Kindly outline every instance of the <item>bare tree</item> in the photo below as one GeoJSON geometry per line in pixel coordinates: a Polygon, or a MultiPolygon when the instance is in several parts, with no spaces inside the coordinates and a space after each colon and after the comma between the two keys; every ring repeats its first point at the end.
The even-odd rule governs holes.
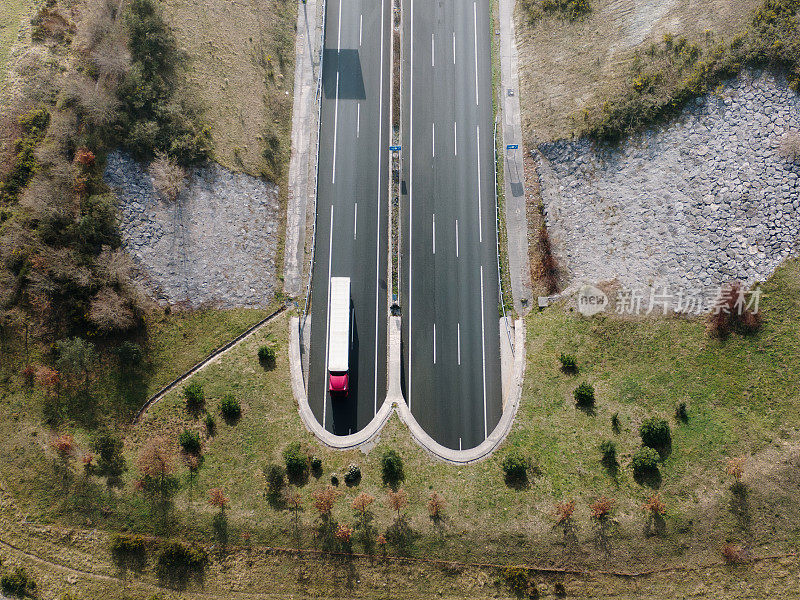
{"type": "Polygon", "coordinates": [[[105,334],[129,331],[135,327],[137,322],[135,314],[128,301],[110,287],[104,287],[92,297],[89,312],[89,321],[96,326],[98,333],[105,334]]]}
{"type": "Polygon", "coordinates": [[[149,172],[153,180],[153,186],[166,201],[174,202],[184,187],[187,174],[185,169],[179,165],[171,158],[163,154],[158,154],[150,165],[149,172]]]}

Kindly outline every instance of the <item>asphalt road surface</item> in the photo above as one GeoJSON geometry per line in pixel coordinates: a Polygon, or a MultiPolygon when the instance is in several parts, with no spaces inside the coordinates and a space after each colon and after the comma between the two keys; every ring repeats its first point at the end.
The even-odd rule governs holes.
{"type": "Polygon", "coordinates": [[[391,49],[391,0],[328,0],[323,63],[323,93],[320,130],[320,146],[315,259],[312,277],[312,324],[310,348],[309,403],[320,424],[337,435],[355,433],[371,421],[386,395],[386,273],[388,202],[388,167],[391,49]],[[330,277],[351,277],[352,323],[352,341],[350,357],[350,395],[332,399],[327,391],[328,294],[330,277]]]}
{"type": "Polygon", "coordinates": [[[403,381],[405,398],[419,424],[439,443],[453,449],[467,449],[480,444],[498,423],[502,410],[498,314],[498,285],[496,255],[489,0],[404,0],[403,95],[403,183],[401,195],[402,248],[401,257],[401,289],[403,312],[403,381]]]}

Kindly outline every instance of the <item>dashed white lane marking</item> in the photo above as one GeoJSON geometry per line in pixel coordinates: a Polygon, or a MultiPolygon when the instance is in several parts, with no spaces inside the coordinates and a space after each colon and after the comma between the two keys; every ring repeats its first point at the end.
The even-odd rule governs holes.
{"type": "Polygon", "coordinates": [[[358,238],[357,237],[357,219],[358,205],[359,204],[355,203],[354,208],[354,239],[358,238]]]}
{"type": "Polygon", "coordinates": [[[458,365],[462,364],[461,363],[461,357],[460,336],[460,321],[457,325],[457,357],[458,365]]]}
{"type": "Polygon", "coordinates": [[[431,36],[431,66],[435,68],[435,52],[434,37],[434,33],[432,33],[431,36]]]}
{"type": "Polygon", "coordinates": [[[435,157],[435,123],[432,123],[432,156],[435,157]]]}
{"type": "Polygon", "coordinates": [[[480,131],[479,126],[476,126],[476,165],[477,181],[478,203],[479,229],[479,243],[482,243],[482,221],[481,198],[481,188],[480,165],[480,131]]]}
{"type": "Polygon", "coordinates": [[[434,256],[436,253],[436,231],[435,212],[432,216],[432,249],[434,256]]]}
{"type": "Polygon", "coordinates": [[[435,366],[436,362],[436,325],[434,322],[433,327],[433,363],[435,366]]]}
{"type": "Polygon", "coordinates": [[[459,236],[458,221],[456,218],[455,223],[455,246],[456,256],[458,259],[459,255],[459,236]]]}
{"type": "Polygon", "coordinates": [[[457,139],[457,122],[454,121],[454,155],[457,156],[458,143],[457,139]]]}

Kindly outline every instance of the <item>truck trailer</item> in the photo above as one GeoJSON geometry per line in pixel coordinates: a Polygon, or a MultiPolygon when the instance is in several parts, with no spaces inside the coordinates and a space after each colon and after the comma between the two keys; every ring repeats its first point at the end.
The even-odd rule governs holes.
{"type": "Polygon", "coordinates": [[[328,388],[331,393],[347,394],[349,390],[349,365],[351,316],[350,305],[350,277],[332,277],[330,281],[328,349],[328,388]]]}

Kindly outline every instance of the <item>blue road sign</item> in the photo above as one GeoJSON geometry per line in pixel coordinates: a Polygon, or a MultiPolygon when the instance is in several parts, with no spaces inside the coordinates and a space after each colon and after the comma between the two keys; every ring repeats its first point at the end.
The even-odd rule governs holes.
{"type": "Polygon", "coordinates": [[[516,144],[510,144],[508,145],[507,146],[507,150],[514,150],[518,149],[518,145],[516,144]]]}
{"type": "Polygon", "coordinates": [[[395,152],[399,151],[401,150],[401,146],[390,146],[390,151],[395,152]]]}

